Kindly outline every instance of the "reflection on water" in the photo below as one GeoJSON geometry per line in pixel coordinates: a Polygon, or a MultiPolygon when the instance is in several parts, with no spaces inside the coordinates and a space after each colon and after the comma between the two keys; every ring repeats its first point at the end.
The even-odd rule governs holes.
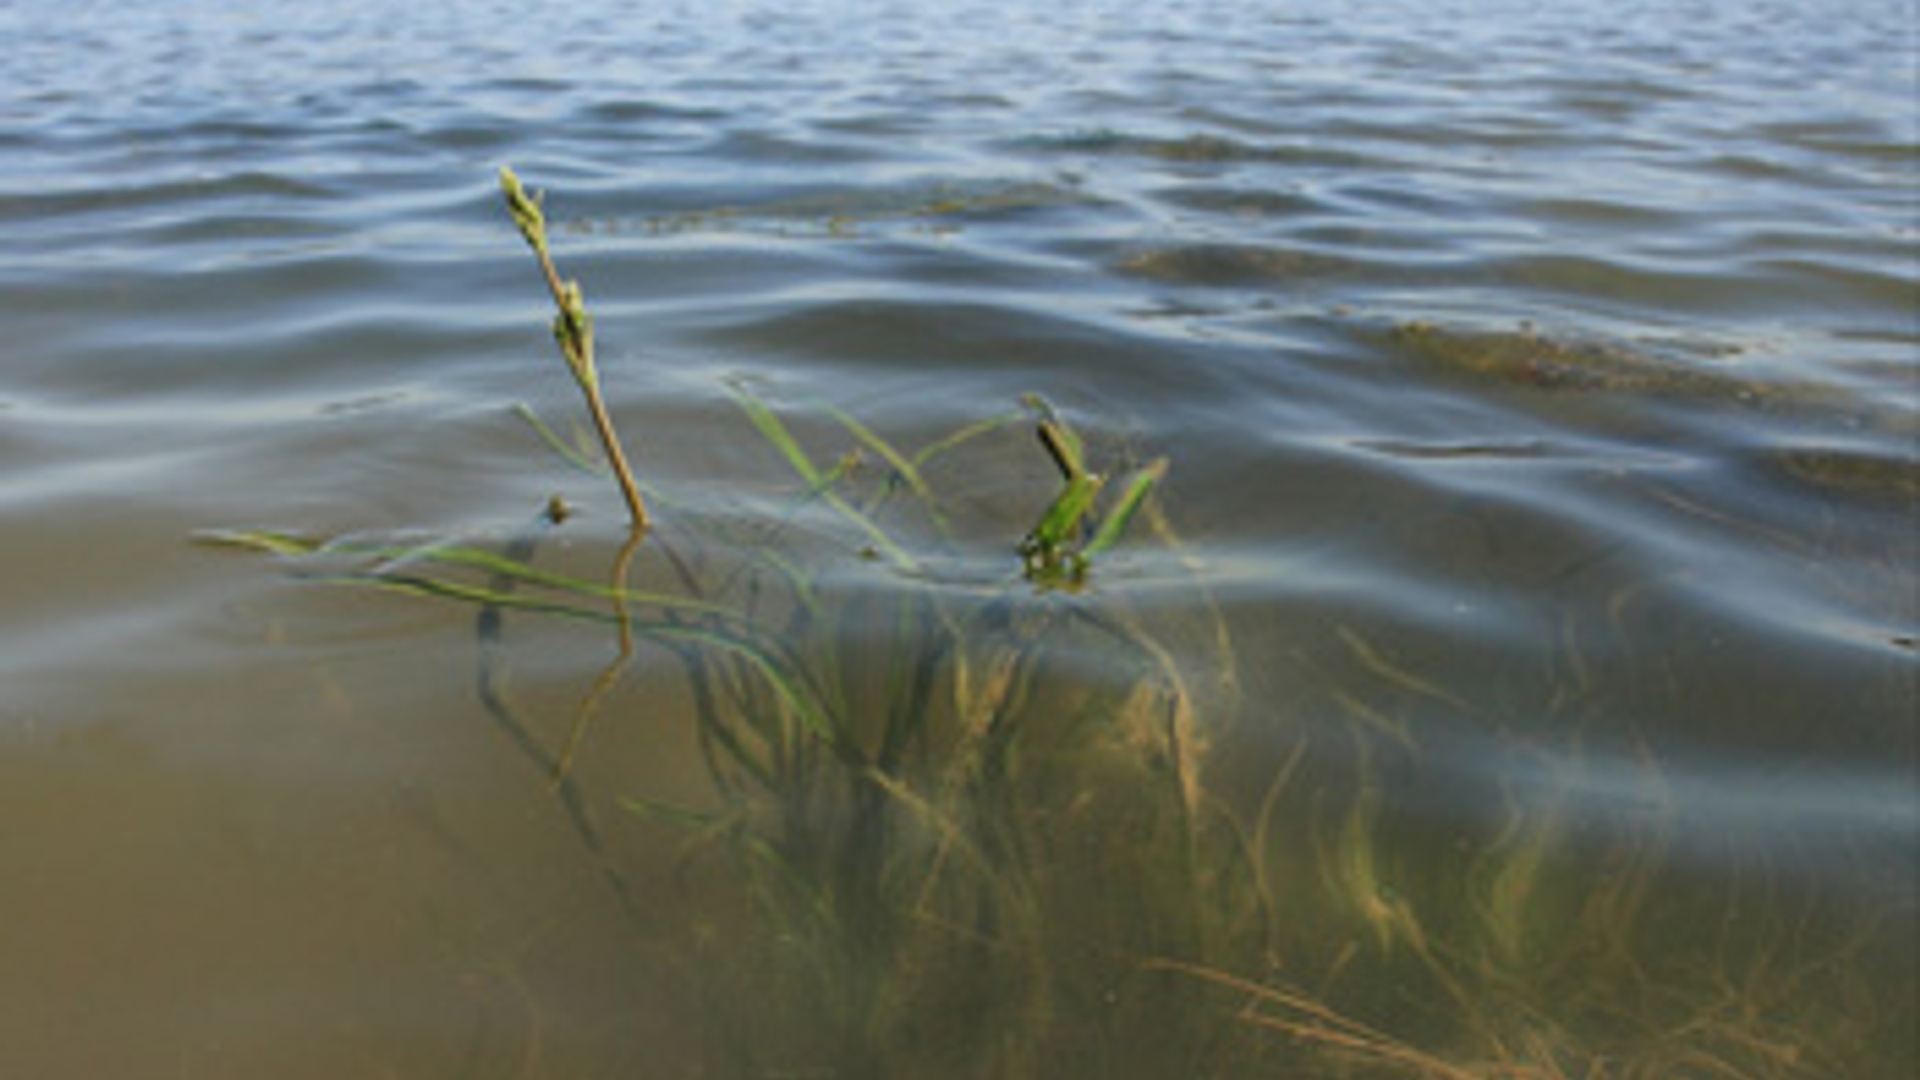
{"type": "Polygon", "coordinates": [[[572,5],[529,31],[512,4],[105,6],[32,0],[0,11],[0,232],[0,567],[0,1073],[21,1075],[1907,1077],[1915,1067],[1917,464],[1914,41],[1903,4],[1374,3],[1106,3],[572,5]],[[499,209],[493,170],[509,160],[548,195],[559,257],[597,314],[603,378],[664,525],[624,575],[633,590],[726,604],[727,615],[636,598],[630,650],[605,592],[624,540],[616,491],[545,446],[519,405],[569,439],[576,401],[549,350],[540,284],[499,209]],[[1167,480],[1081,592],[1026,587],[1015,549],[1059,481],[1018,403],[1029,392],[1056,402],[1116,476],[1165,455],[1167,480]],[[762,398],[851,506],[879,515],[893,550],[815,491],[739,405],[762,398]],[[267,558],[192,542],[245,531],[332,541],[267,558]],[[914,461],[939,515],[893,459],[978,424],[964,441],[914,461]],[[555,492],[579,513],[540,525],[555,492]]]}

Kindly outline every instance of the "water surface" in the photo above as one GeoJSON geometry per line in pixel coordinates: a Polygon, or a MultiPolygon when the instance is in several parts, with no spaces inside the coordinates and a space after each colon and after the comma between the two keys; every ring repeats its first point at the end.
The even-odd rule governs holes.
{"type": "MultiPolygon", "coordinates": [[[[796,481],[734,401],[742,385],[774,404],[824,463],[851,445],[833,407],[912,447],[1045,394],[1108,459],[1172,462],[1159,503],[1181,546],[1125,545],[1075,602],[1122,607],[1193,667],[1205,805],[1246,834],[1276,925],[1233,975],[1311,995],[1461,1069],[1519,1060],[1547,1075],[1910,1076],[1915,1065],[1916,727],[1920,118],[1910,3],[1298,2],[603,5],[26,2],[0,11],[0,664],[0,1073],[45,1076],[834,1076],[859,1069],[728,1011],[766,957],[733,941],[740,880],[688,854],[686,830],[621,807],[712,799],[682,667],[668,651],[640,649],[603,702],[563,799],[539,769],[619,649],[611,628],[514,613],[488,636],[471,606],[307,580],[300,564],[196,544],[207,530],[272,529],[382,543],[447,537],[498,551],[536,535],[539,564],[602,580],[625,538],[617,492],[546,451],[514,406],[565,426],[578,404],[551,350],[539,277],[498,205],[494,169],[509,162],[547,195],[556,252],[596,312],[605,385],[674,542],[694,550],[781,506],[796,481]],[[1542,1004],[1507,1026],[1462,1021],[1505,987],[1542,1004]],[[1472,971],[1466,1006],[1433,1002],[1435,971],[1472,971]],[[533,524],[555,492],[579,510],[558,528],[533,524]]],[[[828,632],[855,655],[890,636],[858,597],[1020,596],[1014,547],[1055,481],[1024,427],[979,440],[939,476],[960,534],[920,576],[864,560],[844,521],[809,511],[794,539],[852,607],[828,632]]],[[[1085,1075],[1175,1075],[1183,1065],[1112,1055],[1096,1006],[1064,995],[1036,1069],[1079,1061],[1085,1075]]],[[[1246,1075],[1420,1075],[1405,1060],[1345,1059],[1269,1025],[1273,1045],[1193,1068],[1246,1075]]],[[[942,1051],[889,1058],[896,1075],[967,1075],[965,1002],[942,1051]]],[[[1227,994],[1206,1019],[1247,1034],[1227,994]]],[[[643,554],[640,579],[672,585],[664,560],[643,554]]]]}

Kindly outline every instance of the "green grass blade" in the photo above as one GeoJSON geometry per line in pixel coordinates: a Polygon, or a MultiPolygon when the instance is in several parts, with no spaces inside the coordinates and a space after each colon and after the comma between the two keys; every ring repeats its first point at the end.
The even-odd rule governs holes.
{"type": "Polygon", "coordinates": [[[570,593],[736,620],[744,618],[740,613],[719,604],[660,593],[611,586],[542,570],[483,549],[464,546],[428,547],[402,550],[391,558],[391,562],[424,561],[445,565],[482,569],[533,585],[570,593]]]}
{"type": "Polygon", "coordinates": [[[791,465],[799,476],[840,514],[866,534],[875,548],[903,571],[917,574],[920,570],[919,563],[893,540],[873,519],[847,502],[821,474],[785,426],[764,402],[742,390],[736,390],[735,397],[755,427],[791,465]]]}
{"type": "Polygon", "coordinates": [[[829,405],[824,409],[862,444],[866,446],[887,462],[914,493],[932,510],[935,504],[934,494],[914,463],[866,425],[837,407],[829,405]]]}
{"type": "Polygon", "coordinates": [[[516,594],[419,575],[387,573],[340,574],[321,579],[364,586],[419,597],[455,600],[485,606],[555,615],[594,622],[616,624],[621,621],[614,613],[516,594]]]}
{"type": "Polygon", "coordinates": [[[1101,481],[1087,474],[1083,473],[1065,482],[1062,490],[1045,511],[1029,535],[1029,545],[1042,555],[1065,551],[1092,505],[1101,487],[1101,481]]]}
{"type": "Polygon", "coordinates": [[[524,402],[516,402],[513,407],[514,414],[524,421],[548,447],[577,469],[590,475],[604,477],[611,471],[603,464],[593,460],[558,435],[524,402]]]}
{"type": "Polygon", "coordinates": [[[819,488],[823,486],[823,478],[808,456],[781,421],[764,402],[743,390],[736,390],[734,395],[736,400],[760,434],[779,452],[810,487],[819,488]]]}
{"type": "Polygon", "coordinates": [[[1104,517],[1091,540],[1081,554],[1090,559],[1112,547],[1122,536],[1145,499],[1164,477],[1168,467],[1167,459],[1161,458],[1134,473],[1130,478],[1119,500],[1104,517]]]}
{"type": "Polygon", "coordinates": [[[910,459],[917,469],[923,468],[937,456],[953,450],[977,437],[997,431],[1027,419],[1027,414],[1019,412],[1010,412],[968,424],[945,437],[920,449],[910,459]]]}
{"type": "Polygon", "coordinates": [[[746,638],[714,627],[692,625],[656,624],[636,628],[637,633],[657,640],[689,642],[721,650],[745,661],[762,676],[775,693],[815,735],[837,750],[847,750],[827,715],[806,691],[804,685],[778,658],[746,638]]]}
{"type": "Polygon", "coordinates": [[[229,548],[293,557],[310,555],[324,547],[328,541],[271,530],[202,530],[192,534],[192,541],[205,546],[229,548]]]}
{"type": "Polygon", "coordinates": [[[435,543],[416,545],[373,544],[329,541],[269,530],[237,530],[196,533],[194,538],[200,543],[295,557],[328,554],[376,560],[376,568],[343,577],[381,577],[399,579],[419,576],[397,571],[399,565],[422,562],[446,566],[483,570],[524,583],[563,592],[745,622],[743,614],[723,605],[661,593],[621,588],[542,570],[494,552],[472,546],[435,543]]]}
{"type": "Polygon", "coordinates": [[[739,816],[733,812],[725,814],[695,810],[662,801],[627,794],[616,799],[616,804],[628,812],[650,820],[656,820],[691,829],[704,831],[735,819],[739,816]]]}
{"type": "Polygon", "coordinates": [[[796,562],[772,548],[768,548],[757,553],[757,557],[773,568],[787,584],[793,602],[809,614],[817,617],[822,614],[822,606],[811,575],[796,562]]]}
{"type": "Polygon", "coordinates": [[[872,518],[855,508],[836,492],[830,489],[823,493],[825,500],[869,537],[877,551],[903,571],[912,574],[918,574],[921,569],[919,562],[897,544],[872,518]]]}
{"type": "MultiPolygon", "coordinates": [[[[754,642],[749,635],[713,626],[658,622],[632,623],[635,634],[658,642],[691,643],[717,649],[746,662],[810,731],[830,746],[842,748],[835,727],[800,679],[769,649],[754,642]]],[[[453,600],[485,606],[559,616],[601,623],[620,623],[620,617],[609,612],[421,575],[386,573],[363,573],[334,576],[326,580],[358,585],[418,597],[453,600]]]]}

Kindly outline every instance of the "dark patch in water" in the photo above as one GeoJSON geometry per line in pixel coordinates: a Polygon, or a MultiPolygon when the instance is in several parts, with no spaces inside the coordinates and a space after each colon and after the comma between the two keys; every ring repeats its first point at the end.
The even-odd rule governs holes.
{"type": "Polygon", "coordinates": [[[1193,210],[1254,218],[1278,218],[1302,215],[1319,208],[1316,201],[1302,194],[1270,190],[1245,190],[1214,187],[1195,188],[1187,187],[1167,193],[1164,197],[1170,202],[1193,210]]]}
{"type": "Polygon", "coordinates": [[[750,205],[723,205],[641,217],[606,216],[573,218],[560,223],[569,232],[604,234],[638,232],[656,235],[723,231],[819,232],[833,236],[850,236],[859,226],[881,222],[938,219],[949,228],[956,218],[1013,214],[1089,203],[1094,199],[1071,186],[1039,182],[983,180],[916,184],[897,189],[849,189],[797,195],[750,205]]]}
{"type": "Polygon", "coordinates": [[[1755,402],[1784,392],[1784,388],[1695,367],[1678,359],[1621,342],[1549,336],[1527,327],[1511,331],[1450,330],[1421,320],[1397,324],[1388,335],[1392,344],[1425,365],[1452,372],[1481,376],[1520,386],[1550,390],[1636,393],[1755,402]]]}
{"type": "Polygon", "coordinates": [[[410,395],[406,390],[393,390],[324,403],[318,409],[319,414],[325,416],[350,415],[374,410],[397,404],[408,399],[410,395]]]}
{"type": "Polygon", "coordinates": [[[1494,442],[1453,442],[1437,443],[1384,439],[1358,440],[1354,445],[1366,450],[1393,457],[1427,460],[1452,460],[1486,458],[1511,459],[1534,459],[1554,456],[1555,452],[1540,440],[1525,440],[1494,442]]]}
{"type": "Polygon", "coordinates": [[[1351,261],[1321,254],[1281,248],[1226,244],[1196,244],[1153,249],[1124,258],[1116,267],[1121,273],[1170,283],[1217,287],[1239,287],[1333,277],[1354,272],[1355,266],[1351,261]]]}
{"type": "Polygon", "coordinates": [[[1184,162],[1217,162],[1258,160],[1269,156],[1269,151],[1240,141],[1217,136],[1196,134],[1181,138],[1159,138],[1139,136],[1113,131],[1092,131],[1073,134],[1041,142],[1050,148],[1079,152],[1118,153],[1184,162]]]}
{"type": "Polygon", "coordinates": [[[1372,160],[1344,150],[1329,150],[1321,147],[1260,144],[1209,134],[1194,134],[1181,137],[1156,137],[1103,129],[1021,140],[1018,144],[1058,152],[1127,156],[1174,163],[1202,165],[1275,162],[1332,167],[1362,167],[1372,160]]]}
{"type": "Polygon", "coordinates": [[[1772,456],[1772,464],[1794,479],[1824,490],[1877,497],[1908,503],[1920,498],[1920,462],[1910,458],[1896,458],[1863,451],[1825,447],[1797,447],[1783,450],[1772,456]]]}

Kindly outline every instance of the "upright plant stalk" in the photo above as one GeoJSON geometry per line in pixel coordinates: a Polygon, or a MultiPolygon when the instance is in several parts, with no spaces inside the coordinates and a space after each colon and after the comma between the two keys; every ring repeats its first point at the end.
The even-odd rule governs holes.
{"type": "Polygon", "coordinates": [[[503,166],[500,171],[501,187],[519,231],[537,257],[558,311],[553,323],[554,337],[583,395],[612,470],[619,483],[635,529],[647,528],[648,517],[637,485],[602,397],[595,366],[592,324],[577,282],[561,280],[548,249],[544,216],[536,196],[529,195],[511,169],[503,166]]]}

